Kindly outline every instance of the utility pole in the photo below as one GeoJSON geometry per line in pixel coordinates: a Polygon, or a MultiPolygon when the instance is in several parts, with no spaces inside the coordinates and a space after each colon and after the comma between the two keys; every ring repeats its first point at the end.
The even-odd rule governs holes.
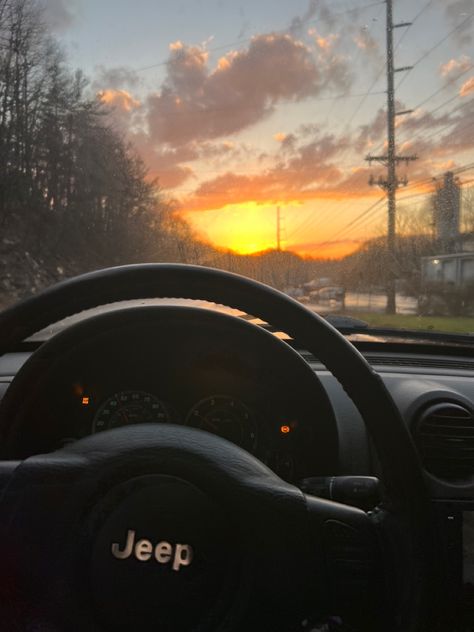
{"type": "Polygon", "coordinates": [[[396,170],[398,163],[403,162],[408,163],[417,159],[416,155],[406,156],[400,156],[396,154],[395,132],[395,117],[411,113],[414,110],[395,111],[395,103],[394,73],[411,70],[411,65],[394,69],[393,40],[393,32],[395,28],[407,27],[412,24],[408,22],[393,24],[392,0],[386,0],[386,42],[387,102],[387,155],[379,156],[367,155],[366,160],[371,164],[373,160],[386,166],[387,172],[386,179],[380,177],[376,181],[372,176],[369,180],[369,184],[378,186],[387,192],[387,210],[388,214],[387,231],[387,249],[389,265],[386,284],[387,300],[386,313],[391,314],[396,313],[396,271],[395,267],[396,257],[396,190],[402,184],[406,186],[408,180],[398,180],[396,170]]]}
{"type": "Polygon", "coordinates": [[[280,206],[277,206],[276,213],[276,249],[279,253],[281,250],[281,223],[280,206]]]}

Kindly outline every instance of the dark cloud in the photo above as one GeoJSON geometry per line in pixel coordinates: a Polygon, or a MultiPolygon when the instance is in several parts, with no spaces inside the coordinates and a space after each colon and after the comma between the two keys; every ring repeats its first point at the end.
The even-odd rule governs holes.
{"type": "Polygon", "coordinates": [[[95,66],[95,73],[93,81],[91,85],[92,89],[96,92],[109,89],[116,90],[132,90],[138,87],[141,82],[139,75],[132,69],[123,66],[108,68],[102,65],[95,66]]]}
{"type": "Polygon", "coordinates": [[[150,179],[157,179],[161,188],[174,188],[180,186],[186,181],[194,176],[194,172],[192,168],[189,164],[199,158],[198,146],[194,143],[176,148],[166,147],[153,143],[148,134],[141,132],[136,132],[129,135],[132,142],[147,166],[148,170],[148,175],[150,179]]]}
{"type": "Polygon", "coordinates": [[[382,108],[379,108],[374,118],[370,123],[360,126],[357,134],[354,140],[354,149],[358,152],[366,152],[372,145],[374,143],[380,142],[384,135],[387,127],[386,118],[386,110],[382,108]]]}
{"type": "Polygon", "coordinates": [[[288,31],[292,36],[296,37],[300,37],[304,32],[307,23],[316,16],[323,6],[323,2],[318,2],[318,0],[309,0],[308,7],[304,14],[301,16],[295,16],[291,22],[288,31]]]}
{"type": "Polygon", "coordinates": [[[66,30],[72,26],[77,16],[77,0],[42,0],[41,4],[44,10],[44,18],[48,26],[54,31],[60,32],[66,30]]]}
{"type": "Polygon", "coordinates": [[[444,8],[446,16],[451,26],[456,27],[462,24],[456,31],[454,35],[458,43],[462,46],[469,46],[473,41],[473,19],[468,19],[473,11],[473,0],[439,0],[440,3],[444,8]]]}
{"type": "Polygon", "coordinates": [[[338,32],[347,24],[357,18],[359,12],[355,9],[351,10],[347,13],[343,11],[334,11],[329,0],[309,0],[307,8],[303,15],[294,17],[289,26],[288,31],[294,36],[301,37],[305,30],[308,23],[315,23],[330,30],[337,28],[338,32]]]}

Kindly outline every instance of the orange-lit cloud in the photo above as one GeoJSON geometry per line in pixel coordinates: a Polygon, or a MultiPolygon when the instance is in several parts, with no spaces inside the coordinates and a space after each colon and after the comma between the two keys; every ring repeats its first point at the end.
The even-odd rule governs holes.
{"type": "Polygon", "coordinates": [[[358,48],[364,51],[376,51],[379,49],[379,45],[376,39],[372,36],[367,28],[361,27],[358,31],[353,37],[353,40],[357,47],[358,48]]]}
{"type": "Polygon", "coordinates": [[[308,30],[308,34],[313,37],[316,44],[322,51],[327,52],[333,48],[338,39],[338,35],[331,32],[328,36],[323,36],[318,33],[316,29],[312,28],[308,30]]]}
{"type": "Polygon", "coordinates": [[[362,168],[344,179],[341,173],[335,166],[326,166],[316,171],[321,178],[320,184],[310,187],[297,186],[290,173],[277,170],[270,170],[257,175],[238,175],[229,172],[214,179],[201,184],[193,194],[181,202],[181,207],[186,211],[203,211],[222,208],[231,200],[235,203],[246,204],[250,202],[265,203],[300,203],[310,200],[339,200],[379,195],[376,191],[369,188],[368,183],[370,172],[367,168],[362,168]]]}
{"type": "Polygon", "coordinates": [[[182,50],[184,47],[183,43],[179,40],[176,41],[169,44],[169,50],[173,52],[182,50]]]}
{"type": "MultiPolygon", "coordinates": [[[[342,187],[338,186],[344,178],[344,174],[332,160],[349,144],[349,139],[345,137],[336,138],[332,135],[318,135],[292,151],[272,167],[255,174],[235,174],[231,170],[201,183],[192,196],[183,202],[183,207],[187,210],[205,210],[222,207],[230,200],[241,203],[254,202],[295,201],[335,195],[335,189],[343,198],[342,187]]],[[[360,174],[354,174],[349,178],[358,178],[360,174]]]]}
{"type": "Polygon", "coordinates": [[[98,92],[98,98],[105,104],[124,112],[130,112],[140,107],[141,105],[140,101],[132,97],[130,93],[125,90],[107,89],[98,92]]]}
{"type": "Polygon", "coordinates": [[[210,69],[208,65],[208,53],[203,47],[186,45],[176,41],[171,47],[167,68],[167,76],[160,91],[149,95],[146,103],[148,132],[154,143],[165,143],[175,146],[194,141],[210,140],[238,132],[260,121],[273,112],[277,104],[282,100],[299,101],[316,94],[331,86],[347,86],[349,76],[347,63],[338,56],[319,63],[308,46],[287,34],[275,33],[255,36],[247,48],[229,53],[219,60],[216,68],[210,69]]]}
{"type": "MultiPolygon", "coordinates": [[[[339,241],[331,238],[332,229],[323,234],[318,233],[337,223],[341,207],[360,213],[382,195],[380,189],[368,185],[369,176],[385,175],[384,167],[374,164],[371,168],[362,161],[367,152],[386,153],[386,112],[384,108],[373,110],[373,117],[365,124],[331,134],[320,124],[299,125],[295,118],[295,104],[322,94],[341,95],[351,84],[351,62],[341,53],[347,53],[342,40],[332,33],[336,25],[331,18],[331,4],[321,0],[313,0],[308,11],[287,34],[275,33],[257,35],[241,50],[229,52],[212,62],[205,45],[190,46],[179,40],[171,44],[163,84],[149,95],[137,92],[133,73],[122,67],[100,73],[100,99],[118,114],[124,129],[149,168],[149,178],[158,178],[161,188],[176,189],[182,215],[219,247],[230,248],[242,253],[262,250],[275,246],[274,207],[278,204],[324,212],[317,232],[309,230],[286,244],[301,254],[324,257],[343,256],[358,246],[358,234],[339,241]],[[312,41],[308,44],[306,18],[324,15],[321,26],[326,35],[310,30],[312,41]],[[284,115],[265,122],[284,103],[284,115]],[[263,137],[263,148],[253,145],[263,137]],[[259,124],[254,136],[252,127],[259,124]],[[140,101],[132,96],[140,93],[140,101]]],[[[451,109],[420,109],[406,116],[397,118],[397,145],[399,152],[419,154],[419,160],[406,169],[411,182],[462,164],[459,154],[474,147],[470,126],[474,121],[474,112],[468,99],[459,99],[451,109]]],[[[381,53],[367,30],[342,18],[350,48],[352,39],[370,60],[381,53]]],[[[448,78],[468,69],[470,58],[462,56],[439,66],[440,77],[448,78]]],[[[311,121],[323,121],[316,103],[308,116],[309,104],[300,108],[311,121]]],[[[474,76],[459,88],[459,95],[465,97],[474,91],[474,76]]],[[[408,192],[425,193],[433,189],[429,180],[408,192]]],[[[448,83],[438,76],[438,84],[443,87],[448,83]]],[[[399,110],[409,108],[402,103],[396,103],[399,110]]],[[[405,166],[400,165],[400,176],[405,176],[405,166]]],[[[288,219],[288,235],[294,227],[288,219]]]]}
{"type": "Polygon", "coordinates": [[[472,67],[473,63],[470,57],[466,55],[463,55],[459,58],[452,58],[447,62],[440,65],[440,74],[444,77],[448,77],[453,74],[466,71],[471,67],[472,67]]]}
{"type": "Polygon", "coordinates": [[[470,78],[461,86],[459,93],[460,97],[464,97],[474,92],[474,76],[470,78]]]}

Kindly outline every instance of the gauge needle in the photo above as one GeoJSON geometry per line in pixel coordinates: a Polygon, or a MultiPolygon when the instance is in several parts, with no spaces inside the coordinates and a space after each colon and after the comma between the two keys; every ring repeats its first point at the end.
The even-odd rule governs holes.
{"type": "Polygon", "coordinates": [[[199,415],[199,417],[201,421],[201,425],[211,427],[217,434],[219,431],[218,426],[211,421],[210,421],[208,417],[205,417],[201,415],[199,415]]]}
{"type": "Polygon", "coordinates": [[[125,409],[121,409],[120,411],[120,415],[124,424],[125,425],[129,424],[129,420],[127,415],[125,409]]]}

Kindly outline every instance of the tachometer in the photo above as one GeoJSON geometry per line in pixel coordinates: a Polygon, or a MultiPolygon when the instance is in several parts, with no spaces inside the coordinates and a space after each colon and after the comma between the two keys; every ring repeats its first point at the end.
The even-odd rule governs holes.
{"type": "Polygon", "coordinates": [[[156,397],[149,393],[142,391],[129,390],[116,393],[110,397],[101,405],[94,418],[92,431],[97,432],[114,428],[119,426],[143,423],[161,423],[169,421],[169,414],[165,405],[156,397]]]}
{"type": "Polygon", "coordinates": [[[233,397],[219,395],[206,398],[197,403],[191,410],[186,420],[186,424],[220,436],[250,451],[255,448],[257,439],[257,429],[253,413],[241,402],[233,397]]]}

